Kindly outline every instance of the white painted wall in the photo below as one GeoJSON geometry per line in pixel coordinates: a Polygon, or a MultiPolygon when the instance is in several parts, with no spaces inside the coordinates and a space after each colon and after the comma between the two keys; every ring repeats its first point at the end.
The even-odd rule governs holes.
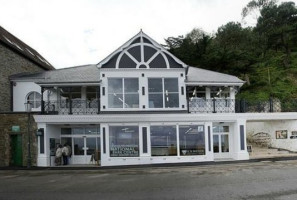
{"type": "MultiPolygon", "coordinates": [[[[25,111],[25,107],[24,103],[26,102],[27,95],[31,92],[35,91],[41,94],[41,87],[33,82],[15,82],[15,84],[13,87],[13,111],[25,111]]],[[[34,108],[36,109],[32,109],[32,111],[39,111],[42,109],[40,108],[34,108]]]]}
{"type": "Polygon", "coordinates": [[[255,122],[247,122],[247,134],[249,135],[253,135],[260,132],[268,133],[271,137],[271,146],[275,148],[287,149],[288,150],[293,151],[297,151],[297,139],[290,139],[291,134],[292,136],[292,131],[297,131],[297,120],[275,120],[275,121],[255,122]],[[287,139],[276,139],[276,131],[278,130],[287,130],[288,135],[287,139]]]}

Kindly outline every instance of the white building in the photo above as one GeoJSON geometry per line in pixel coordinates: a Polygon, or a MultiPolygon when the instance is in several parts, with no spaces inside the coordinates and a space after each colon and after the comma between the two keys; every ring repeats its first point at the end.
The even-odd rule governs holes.
{"type": "Polygon", "coordinates": [[[232,160],[244,160],[249,158],[246,146],[246,119],[241,115],[235,114],[235,95],[244,82],[236,77],[229,75],[188,66],[170,53],[144,33],[140,32],[98,64],[82,66],[14,77],[13,97],[14,111],[24,111],[24,102],[31,102],[35,110],[40,110],[42,114],[34,116],[39,129],[43,129],[44,134],[38,137],[38,166],[52,166],[56,144],[69,143],[72,148],[71,164],[89,164],[92,155],[99,155],[102,166],[162,163],[197,162],[225,159],[232,160]]]}

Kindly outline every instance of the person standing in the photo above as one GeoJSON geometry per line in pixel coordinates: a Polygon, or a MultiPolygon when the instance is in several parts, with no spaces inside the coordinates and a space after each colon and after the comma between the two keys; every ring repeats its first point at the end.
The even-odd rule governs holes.
{"type": "Polygon", "coordinates": [[[59,144],[56,150],[56,156],[55,154],[56,157],[55,162],[57,166],[61,165],[62,159],[62,146],[63,145],[59,144]]]}
{"type": "Polygon", "coordinates": [[[62,148],[63,161],[63,165],[67,165],[68,163],[69,149],[67,146],[67,145],[65,142],[63,149],[62,148]]]}

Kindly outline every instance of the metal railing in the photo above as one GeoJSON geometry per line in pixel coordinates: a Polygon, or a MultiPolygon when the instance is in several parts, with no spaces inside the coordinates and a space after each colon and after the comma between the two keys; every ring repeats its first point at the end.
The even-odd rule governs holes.
{"type": "Polygon", "coordinates": [[[189,112],[192,113],[235,113],[235,100],[233,99],[219,99],[215,98],[211,99],[195,98],[195,97],[189,99],[189,112]]]}
{"type": "MultiPolygon", "coordinates": [[[[242,99],[238,100],[232,99],[220,99],[216,98],[210,99],[198,98],[194,97],[189,99],[189,112],[192,113],[257,113],[280,112],[297,112],[297,99],[293,99],[282,101],[278,99],[270,99],[266,101],[250,100],[249,101],[242,99]]],[[[47,101],[42,104],[44,107],[42,110],[43,114],[66,115],[92,115],[99,114],[100,110],[100,100],[75,100],[47,101]]]]}
{"type": "Polygon", "coordinates": [[[282,100],[269,98],[271,99],[264,101],[254,100],[250,100],[248,101],[243,99],[239,100],[236,101],[236,112],[239,113],[258,113],[277,112],[297,112],[297,99],[282,100]]]}
{"type": "Polygon", "coordinates": [[[86,115],[84,114],[90,115],[95,114],[99,114],[100,108],[99,100],[79,100],[73,99],[75,100],[70,100],[52,101],[48,101],[44,102],[44,114],[49,114],[66,115],[70,114],[77,115],[86,115]]]}
{"type": "Polygon", "coordinates": [[[293,99],[287,100],[282,101],[278,99],[274,99],[270,98],[270,99],[265,101],[263,100],[248,100],[242,99],[238,100],[230,99],[217,99],[215,98],[211,99],[195,98],[189,98],[189,112],[192,113],[257,113],[280,112],[297,112],[297,99],[293,99]]]}

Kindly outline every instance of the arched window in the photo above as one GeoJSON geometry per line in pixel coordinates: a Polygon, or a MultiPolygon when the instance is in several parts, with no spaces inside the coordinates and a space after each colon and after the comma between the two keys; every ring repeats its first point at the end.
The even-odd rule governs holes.
{"type": "Polygon", "coordinates": [[[28,93],[28,94],[26,99],[27,103],[31,103],[32,108],[39,108],[41,105],[41,94],[37,92],[32,92],[28,93]]]}

